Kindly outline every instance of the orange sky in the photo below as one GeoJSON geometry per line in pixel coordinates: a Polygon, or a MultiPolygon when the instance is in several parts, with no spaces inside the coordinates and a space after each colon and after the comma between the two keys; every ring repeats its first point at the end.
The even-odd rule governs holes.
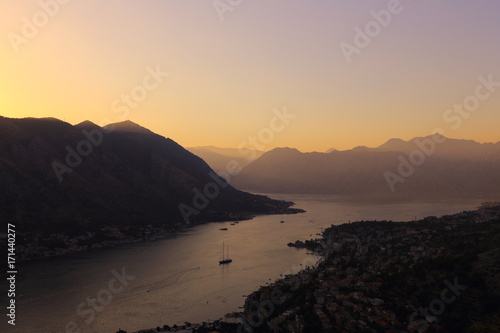
{"type": "Polygon", "coordinates": [[[296,0],[265,2],[244,1],[230,10],[218,12],[211,1],[178,0],[164,1],[99,0],[73,1],[63,5],[54,0],[36,1],[7,0],[0,3],[0,19],[3,38],[0,43],[0,115],[11,117],[55,117],[74,124],[87,119],[99,124],[129,119],[173,139],[184,146],[214,145],[224,147],[238,147],[254,136],[265,151],[278,146],[295,147],[303,151],[324,151],[330,148],[348,149],[358,145],[376,146],[393,137],[408,139],[431,134],[434,129],[441,128],[448,137],[499,142],[500,106],[500,87],[479,88],[479,76],[500,83],[500,20],[500,3],[494,0],[475,2],[462,0],[432,1],[401,1],[397,7],[390,7],[391,1],[354,2],[346,0],[309,2],[296,0]],[[446,111],[456,104],[472,102],[478,88],[484,97],[471,112],[446,111]],[[274,132],[269,125],[277,115],[272,110],[285,110],[294,116],[282,127],[274,120],[274,132]],[[365,31],[370,27],[369,45],[356,44],[356,31],[365,31]],[[354,46],[358,51],[347,57],[341,45],[354,46]],[[48,3],[44,10],[39,3],[48,3]]]}

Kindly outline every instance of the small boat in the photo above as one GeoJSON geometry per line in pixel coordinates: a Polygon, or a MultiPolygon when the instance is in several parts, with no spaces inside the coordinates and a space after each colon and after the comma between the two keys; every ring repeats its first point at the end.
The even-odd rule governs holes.
{"type": "Polygon", "coordinates": [[[224,227],[225,228],[220,228],[219,230],[225,231],[229,230],[228,229],[224,227]]]}
{"type": "Polygon", "coordinates": [[[230,225],[235,225],[235,223],[231,223],[230,225]]]}
{"type": "Polygon", "coordinates": [[[286,221],[282,220],[281,219],[280,223],[284,223],[286,221]]]}
{"type": "MultiPolygon", "coordinates": [[[[224,244],[223,242],[222,253],[222,258],[223,259],[219,260],[219,264],[226,264],[232,262],[232,259],[229,258],[229,256],[225,257],[224,253],[225,249],[224,244]]],[[[228,255],[228,250],[227,249],[227,253],[228,255]]]]}

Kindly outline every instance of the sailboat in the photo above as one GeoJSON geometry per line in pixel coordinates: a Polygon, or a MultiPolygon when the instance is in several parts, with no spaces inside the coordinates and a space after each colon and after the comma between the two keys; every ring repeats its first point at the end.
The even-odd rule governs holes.
{"type": "MultiPolygon", "coordinates": [[[[226,264],[232,262],[232,259],[229,258],[229,256],[225,257],[224,254],[224,249],[225,251],[224,244],[223,242],[222,253],[222,260],[219,260],[219,264],[226,264]]],[[[228,251],[227,250],[227,255],[228,255],[228,251]]]]}

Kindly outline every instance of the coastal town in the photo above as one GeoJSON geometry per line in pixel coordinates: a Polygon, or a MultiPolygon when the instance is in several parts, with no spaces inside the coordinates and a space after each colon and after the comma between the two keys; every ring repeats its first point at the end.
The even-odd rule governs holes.
{"type": "MultiPolygon", "coordinates": [[[[196,223],[188,224],[182,221],[175,221],[173,220],[163,224],[144,224],[119,225],[113,224],[93,227],[89,230],[55,230],[52,232],[40,232],[28,229],[18,233],[17,236],[20,241],[17,247],[17,261],[24,261],[70,254],[89,250],[112,247],[127,244],[153,241],[181,233],[194,226],[210,222],[229,221],[241,221],[253,219],[254,215],[250,214],[233,214],[228,212],[221,216],[216,216],[213,221],[209,220],[201,220],[196,223]]],[[[272,214],[297,214],[304,211],[300,209],[286,207],[287,202],[281,201],[282,207],[274,208],[269,203],[265,204],[272,214]]],[[[0,244],[4,240],[0,238],[0,244]]]]}
{"type": "Polygon", "coordinates": [[[306,269],[260,289],[248,297],[243,315],[243,326],[250,332],[377,332],[391,330],[395,332],[419,332],[453,330],[453,325],[474,325],[466,320],[471,314],[469,301],[481,306],[484,317],[473,324],[479,327],[500,327],[500,295],[498,287],[500,280],[500,205],[493,203],[484,203],[478,210],[439,217],[429,217],[412,222],[365,221],[334,226],[326,230],[323,238],[306,242],[309,248],[324,256],[324,260],[316,267],[306,269]],[[441,295],[445,295],[446,300],[440,300],[441,295]],[[475,273],[469,271],[473,265],[475,273]]]}
{"type": "Polygon", "coordinates": [[[496,332],[500,326],[500,203],[484,203],[477,210],[439,217],[431,216],[418,221],[406,222],[378,221],[363,221],[334,226],[325,230],[322,238],[288,244],[292,246],[305,247],[323,258],[315,267],[303,265],[301,271],[288,273],[280,280],[262,287],[247,297],[244,309],[239,315],[239,322],[220,320],[209,323],[176,327],[165,326],[140,332],[160,332],[179,331],[204,333],[213,332],[293,332],[439,332],[462,331],[466,328],[471,332],[496,332]]]}
{"type": "Polygon", "coordinates": [[[183,226],[180,223],[177,225],[165,227],[160,227],[151,225],[141,226],[126,226],[122,228],[115,226],[106,226],[96,230],[89,231],[76,235],[72,235],[67,232],[56,232],[49,234],[35,234],[30,231],[18,234],[20,239],[30,239],[30,242],[23,242],[18,245],[18,253],[19,261],[26,261],[34,259],[51,257],[95,249],[117,246],[121,244],[128,244],[148,241],[152,241],[183,230],[183,226]]]}

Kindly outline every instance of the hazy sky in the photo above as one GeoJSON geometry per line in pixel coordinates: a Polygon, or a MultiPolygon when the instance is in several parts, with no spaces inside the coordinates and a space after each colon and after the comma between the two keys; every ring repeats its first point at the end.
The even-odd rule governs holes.
{"type": "Polygon", "coordinates": [[[184,146],[211,145],[234,147],[245,144],[249,136],[256,136],[260,146],[267,150],[277,146],[292,146],[304,151],[323,151],[329,148],[347,149],[359,145],[377,146],[393,136],[408,139],[431,134],[435,128],[441,128],[448,137],[472,139],[482,142],[500,140],[500,86],[479,87],[478,76],[500,83],[500,0],[403,0],[399,1],[323,0],[139,0],[58,0],[29,1],[25,0],[0,0],[0,114],[9,117],[55,117],[75,124],[87,119],[99,124],[129,119],[173,139],[184,146]],[[294,117],[282,127],[272,110],[285,110],[294,117]],[[446,111],[466,100],[473,112],[446,111]],[[356,27],[363,31],[367,28],[370,35],[360,37],[356,27]],[[380,13],[378,22],[371,11],[380,13]]]}

